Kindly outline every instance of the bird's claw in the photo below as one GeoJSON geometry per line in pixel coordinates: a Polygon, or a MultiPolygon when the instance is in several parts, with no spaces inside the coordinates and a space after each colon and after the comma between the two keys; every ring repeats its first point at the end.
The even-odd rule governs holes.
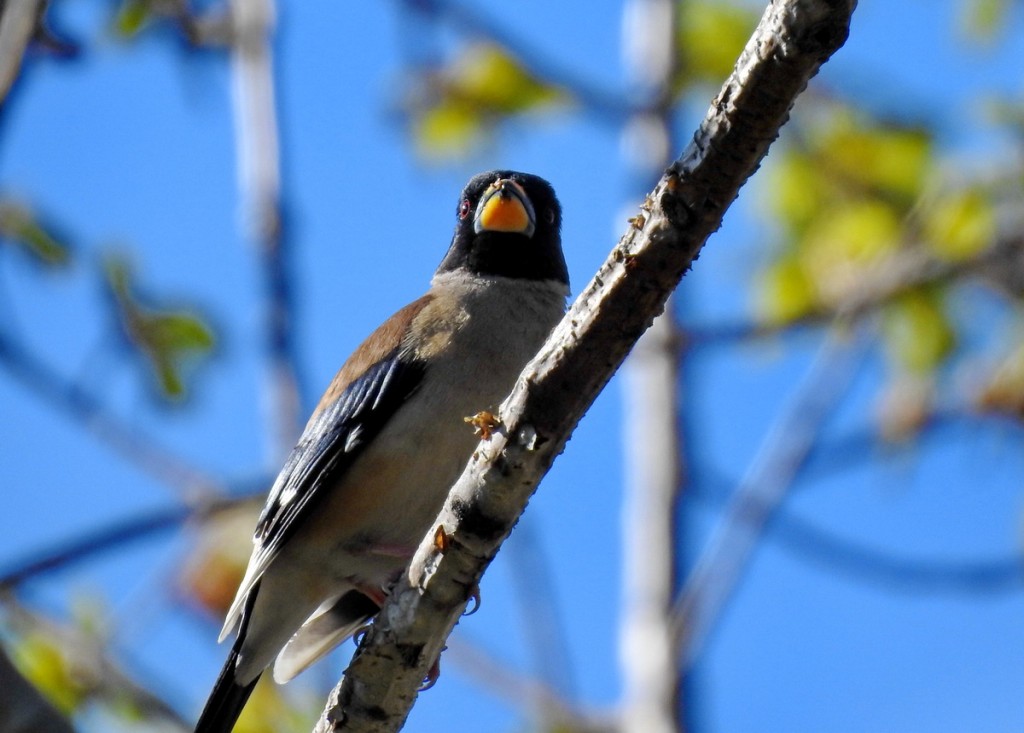
{"type": "Polygon", "coordinates": [[[434,661],[427,672],[418,691],[421,692],[431,689],[436,683],[440,676],[440,659],[438,656],[434,661]]]}
{"type": "Polygon", "coordinates": [[[481,595],[479,586],[477,584],[471,593],[470,598],[473,602],[472,607],[462,613],[463,616],[468,616],[472,615],[478,611],[481,605],[481,595]]]}

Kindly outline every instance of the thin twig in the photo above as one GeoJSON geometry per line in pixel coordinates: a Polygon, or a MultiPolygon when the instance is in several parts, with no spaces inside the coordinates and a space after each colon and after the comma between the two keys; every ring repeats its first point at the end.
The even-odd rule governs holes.
{"type": "Polygon", "coordinates": [[[233,497],[210,499],[193,506],[169,508],[117,521],[33,554],[28,557],[8,563],[6,568],[0,570],[0,593],[14,588],[28,580],[66,568],[134,541],[146,538],[176,528],[189,521],[203,520],[244,503],[253,501],[253,496],[233,497]]]}
{"type": "Polygon", "coordinates": [[[453,27],[467,34],[484,37],[510,51],[524,66],[532,76],[570,93],[575,100],[598,119],[619,125],[632,113],[633,107],[627,99],[598,87],[577,73],[565,67],[529,43],[509,32],[506,27],[479,10],[478,6],[449,0],[398,0],[411,11],[443,18],[453,27]]]}
{"type": "Polygon", "coordinates": [[[545,681],[517,672],[507,663],[495,658],[478,645],[467,640],[463,634],[450,638],[447,651],[453,664],[461,668],[471,680],[518,710],[528,705],[543,712],[542,725],[534,726],[538,729],[561,729],[576,731],[591,731],[604,726],[610,727],[611,717],[586,714],[576,709],[557,690],[545,681]]]}
{"type": "Polygon", "coordinates": [[[766,533],[788,549],[832,572],[842,573],[862,582],[868,582],[904,593],[926,593],[968,595],[1004,593],[1019,593],[1024,586],[1024,556],[1018,552],[1010,553],[1004,557],[978,560],[934,560],[896,556],[892,551],[874,548],[840,537],[790,513],[780,511],[773,516],[772,524],[766,533]]]}
{"type": "Polygon", "coordinates": [[[101,399],[89,391],[66,380],[5,333],[0,332],[0,363],[16,379],[32,392],[78,424],[124,458],[175,491],[179,497],[189,501],[218,492],[219,482],[211,475],[164,447],[136,426],[127,424],[106,408],[101,399]]]}
{"type": "MultiPolygon", "coordinates": [[[[567,641],[567,635],[557,603],[558,585],[552,577],[550,562],[542,545],[538,530],[533,523],[524,518],[506,545],[510,561],[508,565],[521,611],[524,631],[532,657],[532,666],[537,676],[550,688],[571,699],[575,688],[567,641]]],[[[544,721],[545,705],[539,705],[537,720],[544,721]]],[[[530,699],[522,698],[521,703],[530,699]]]]}
{"type": "Polygon", "coordinates": [[[830,417],[849,384],[864,348],[864,338],[852,338],[842,329],[834,329],[823,345],[803,383],[795,393],[768,435],[725,511],[719,525],[705,545],[675,604],[675,648],[684,668],[690,668],[700,652],[704,642],[733,592],[753,552],[765,524],[783,500],[804,466],[825,421],[830,417]]]}

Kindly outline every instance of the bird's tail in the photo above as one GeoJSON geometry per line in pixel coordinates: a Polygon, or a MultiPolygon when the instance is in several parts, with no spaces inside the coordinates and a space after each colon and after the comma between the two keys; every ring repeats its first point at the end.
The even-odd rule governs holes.
{"type": "Polygon", "coordinates": [[[292,637],[277,657],[273,672],[275,681],[280,683],[287,682],[353,634],[380,610],[378,604],[359,591],[352,590],[345,593],[329,607],[308,620],[292,637]]]}
{"type": "Polygon", "coordinates": [[[260,674],[247,684],[238,684],[235,679],[235,668],[238,655],[237,649],[233,647],[206,703],[195,728],[195,733],[230,733],[245,704],[259,679],[260,674]]]}

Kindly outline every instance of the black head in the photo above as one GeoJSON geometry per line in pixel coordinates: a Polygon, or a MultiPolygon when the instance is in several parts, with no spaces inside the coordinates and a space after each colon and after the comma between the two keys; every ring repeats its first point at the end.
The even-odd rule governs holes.
{"type": "Polygon", "coordinates": [[[457,221],[452,243],[438,270],[438,274],[461,269],[476,274],[535,280],[555,280],[568,285],[568,273],[562,252],[560,235],[561,209],[550,183],[537,176],[505,170],[480,173],[468,182],[461,195],[456,213],[457,221]]]}

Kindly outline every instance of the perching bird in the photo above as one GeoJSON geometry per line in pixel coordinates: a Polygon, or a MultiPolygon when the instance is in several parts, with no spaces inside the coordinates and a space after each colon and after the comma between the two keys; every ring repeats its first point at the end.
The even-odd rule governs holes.
{"type": "Polygon", "coordinates": [[[459,200],[454,237],[425,295],[392,315],[348,358],[324,394],[270,492],[255,530],[253,553],[221,633],[221,641],[235,628],[238,636],[197,724],[196,733],[228,733],[263,671],[273,662],[275,681],[286,682],[351,635],[380,609],[389,587],[410,560],[479,440],[463,418],[496,407],[514,386],[515,379],[564,312],[569,280],[560,242],[561,209],[551,186],[540,177],[511,171],[491,171],[470,179],[459,200]]]}

